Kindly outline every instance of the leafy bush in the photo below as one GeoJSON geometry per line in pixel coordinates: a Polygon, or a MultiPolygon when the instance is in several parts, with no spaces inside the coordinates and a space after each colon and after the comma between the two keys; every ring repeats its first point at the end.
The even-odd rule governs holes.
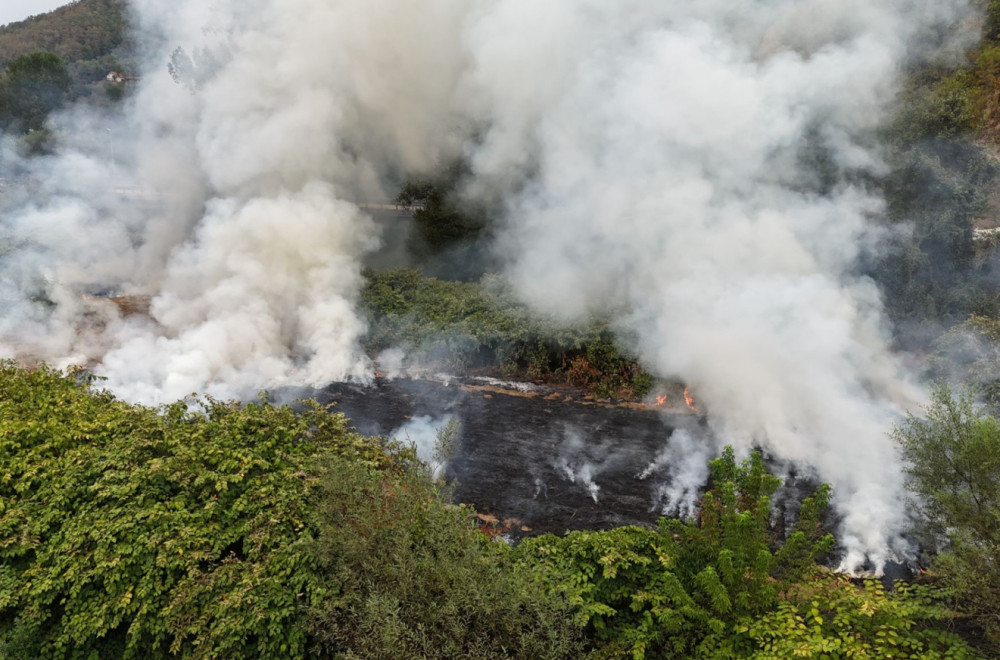
{"type": "Polygon", "coordinates": [[[562,602],[510,567],[510,549],[475,531],[472,511],[445,504],[411,452],[348,432],[346,419],[312,404],[299,412],[262,402],[244,406],[208,400],[194,413],[183,402],[158,410],[129,405],[89,388],[87,379],[44,368],[31,372],[0,362],[0,658],[25,659],[396,657],[503,657],[574,658],[580,655],[579,633],[562,602]]]}
{"type": "Polygon", "coordinates": [[[661,521],[658,531],[632,527],[600,532],[574,532],[562,538],[547,536],[523,542],[518,551],[524,564],[552,589],[567,596],[576,609],[577,619],[598,644],[594,658],[790,658],[977,657],[961,639],[939,628],[955,616],[937,602],[942,594],[930,589],[904,587],[891,594],[873,580],[858,588],[847,579],[816,568],[816,558],[831,550],[834,539],[822,532],[818,521],[831,495],[824,485],[802,503],[797,522],[786,539],[776,539],[770,524],[770,499],[780,482],[766,471],[759,453],[738,466],[731,448],[711,464],[713,485],[702,501],[699,521],[661,521]]]}
{"type": "Polygon", "coordinates": [[[301,414],[261,403],[244,407],[207,400],[204,412],[191,413],[183,402],[162,411],[128,405],[46,367],[29,373],[6,363],[0,373],[0,657],[25,658],[177,656],[188,657],[301,657],[306,647],[305,610],[323,598],[318,563],[307,551],[317,531],[312,514],[321,494],[319,472],[309,466],[321,457],[348,456],[351,462],[376,467],[390,461],[379,444],[347,432],[345,418],[313,407],[301,414]]]}
{"type": "Polygon", "coordinates": [[[652,379],[641,368],[633,357],[623,354],[616,346],[606,323],[596,319],[583,327],[569,327],[534,313],[516,300],[508,285],[499,277],[487,276],[477,283],[452,282],[425,277],[415,270],[395,270],[386,272],[367,271],[361,300],[371,327],[366,344],[373,354],[391,347],[402,347],[413,361],[456,369],[487,368],[509,376],[520,374],[533,379],[563,380],[588,389],[600,396],[642,396],[652,388],[652,379]]]}
{"type": "Polygon", "coordinates": [[[322,534],[314,545],[331,594],[313,613],[313,628],[325,655],[350,658],[579,658],[582,652],[581,635],[564,600],[547,594],[541,587],[511,565],[512,548],[478,531],[472,510],[449,505],[436,494],[426,474],[419,470],[400,475],[340,468],[331,471],[322,517],[322,534]]]}
{"type": "Polygon", "coordinates": [[[777,606],[780,586],[793,582],[812,566],[817,555],[830,550],[834,540],[820,531],[817,518],[829,499],[829,489],[824,487],[803,503],[797,526],[775,555],[771,552],[770,499],[780,481],[766,472],[759,452],[740,465],[729,447],[720,458],[711,463],[713,488],[702,498],[700,521],[661,520],[658,531],[634,527],[602,532],[574,532],[561,539],[549,535],[522,543],[520,550],[526,561],[542,568],[542,578],[551,581],[577,606],[579,619],[603,646],[598,656],[645,658],[729,657],[747,643],[736,634],[736,625],[746,618],[766,613],[777,606]]]}
{"type": "Polygon", "coordinates": [[[890,591],[879,580],[867,579],[859,586],[846,577],[833,575],[825,571],[816,571],[812,577],[792,586],[783,596],[776,610],[759,618],[746,620],[735,629],[746,636],[756,649],[748,657],[758,660],[785,660],[790,657],[817,660],[830,658],[907,658],[918,660],[980,658],[979,654],[948,627],[957,615],[942,604],[951,598],[949,592],[932,586],[897,583],[890,591]]]}
{"type": "Polygon", "coordinates": [[[934,391],[931,402],[921,418],[911,414],[904,424],[895,429],[894,435],[908,463],[909,486],[915,492],[930,542],[940,541],[942,552],[933,563],[934,571],[953,592],[961,608],[976,617],[1000,652],[1000,421],[975,407],[971,394],[966,393],[956,398],[946,386],[940,386],[934,391]]]}

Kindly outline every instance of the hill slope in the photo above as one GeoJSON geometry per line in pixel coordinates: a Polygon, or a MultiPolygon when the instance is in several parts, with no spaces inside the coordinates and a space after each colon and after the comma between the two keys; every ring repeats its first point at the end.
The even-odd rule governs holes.
{"type": "Polygon", "coordinates": [[[124,4],[121,0],[78,0],[78,1],[45,14],[0,27],[0,66],[5,66],[13,57],[34,51],[41,50],[56,53],[68,62],[94,59],[107,54],[123,44],[125,27],[124,4]]]}

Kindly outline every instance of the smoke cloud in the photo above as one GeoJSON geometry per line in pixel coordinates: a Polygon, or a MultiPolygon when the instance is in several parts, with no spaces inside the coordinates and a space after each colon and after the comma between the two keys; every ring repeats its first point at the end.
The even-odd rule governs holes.
{"type": "Polygon", "coordinates": [[[159,404],[197,391],[236,397],[267,387],[367,378],[372,368],[358,347],[366,328],[354,310],[363,257],[380,243],[376,226],[352,201],[390,198],[399,179],[463,156],[473,172],[465,195],[505,200],[498,251],[524,300],[569,319],[610,312],[652,373],[688,383],[709,415],[716,438],[746,451],[757,443],[783,459],[809,463],[834,486],[843,519],[848,568],[885,559],[901,520],[899,463],[885,431],[900,412],[923,398],[892,353],[878,289],[855,271],[860,256],[879,248],[881,200],[861,183],[884,169],[874,132],[895,94],[900,70],[919,46],[935,43],[966,9],[962,0],[799,0],[679,3],[581,0],[341,0],[231,0],[131,1],[145,63],[138,89],[121,113],[99,116],[73,109],[53,120],[62,145],[57,155],[25,162],[8,145],[2,153],[4,177],[26,181],[1,213],[0,354],[65,363],[94,362],[113,390],[130,399],[159,404]],[[81,297],[99,291],[151,297],[149,316],[129,316],[112,304],[81,297]]]}

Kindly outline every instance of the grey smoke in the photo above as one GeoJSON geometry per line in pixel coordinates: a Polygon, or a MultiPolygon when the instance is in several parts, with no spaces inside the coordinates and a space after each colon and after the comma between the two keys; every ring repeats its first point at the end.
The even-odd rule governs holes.
{"type": "Polygon", "coordinates": [[[71,110],[55,120],[64,143],[58,156],[24,163],[4,149],[3,171],[28,170],[37,188],[26,203],[1,215],[0,354],[94,364],[113,390],[128,398],[157,404],[197,391],[236,397],[268,387],[370,378],[373,368],[358,346],[366,327],[355,311],[362,258],[379,244],[378,228],[351,200],[389,199],[402,173],[422,173],[462,155],[473,171],[466,195],[506,200],[498,249],[521,296],[538,308],[571,319],[610,312],[651,372],[690,384],[719,438],[745,451],[755,442],[786,460],[810,463],[837,492],[849,568],[884,558],[902,523],[900,465],[885,431],[901,412],[924,397],[890,349],[879,293],[873,283],[854,274],[859,255],[879,249],[882,200],[855,181],[885,170],[873,132],[895,97],[902,65],[967,10],[962,0],[752,0],[685,3],[579,0],[346,0],[134,1],[130,6],[146,56],[139,89],[119,117],[71,110]],[[110,305],[89,306],[80,296],[92,286],[152,297],[150,318],[125,317],[110,305]],[[166,66],[179,45],[191,56],[197,84],[176,84],[166,66]]]}

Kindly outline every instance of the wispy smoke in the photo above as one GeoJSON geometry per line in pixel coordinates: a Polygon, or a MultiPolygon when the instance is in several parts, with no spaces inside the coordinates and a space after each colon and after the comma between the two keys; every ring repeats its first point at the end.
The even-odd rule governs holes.
{"type": "Polygon", "coordinates": [[[461,154],[473,171],[467,194],[506,199],[499,249],[519,290],[535,306],[571,318],[610,311],[653,373],[691,385],[719,437],[744,449],[759,442],[781,458],[811,463],[836,489],[851,567],[869,553],[878,562],[900,525],[898,462],[885,430],[901,409],[922,398],[890,351],[879,293],[873,283],[854,274],[859,255],[879,248],[880,233],[873,228],[883,202],[859,182],[884,170],[874,135],[913,46],[935,43],[964,8],[962,0],[756,0],[667,3],[644,0],[497,0],[251,0],[132,1],[132,11],[147,57],[139,89],[120,116],[95,117],[74,110],[57,119],[64,146],[58,156],[24,163],[4,150],[4,171],[29,171],[30,201],[2,214],[2,353],[62,362],[97,360],[111,387],[130,398],[159,403],[198,391],[235,395],[277,385],[366,377],[372,369],[357,346],[365,328],[354,310],[362,257],[379,243],[375,225],[348,200],[387,199],[404,173],[425,172],[461,154]],[[150,318],[123,316],[114,306],[88,304],[80,295],[93,288],[152,297],[150,318]],[[188,60],[173,81],[165,65],[180,46],[188,60]]]}
{"type": "Polygon", "coordinates": [[[577,484],[585,489],[595,503],[599,502],[600,487],[594,479],[601,470],[601,466],[596,464],[587,457],[585,443],[578,431],[573,428],[566,428],[564,438],[558,449],[558,455],[553,462],[553,466],[561,477],[573,484],[577,484]]]}
{"type": "Polygon", "coordinates": [[[665,515],[673,515],[688,518],[696,515],[701,489],[708,479],[709,473],[708,463],[718,449],[712,439],[687,429],[682,428],[674,431],[663,448],[654,459],[636,478],[643,481],[653,478],[660,484],[655,491],[653,499],[653,509],[665,515]]]}
{"type": "Polygon", "coordinates": [[[389,435],[391,439],[410,445],[415,449],[418,458],[427,466],[427,470],[432,479],[437,480],[443,478],[449,457],[446,455],[449,447],[441,445],[444,443],[450,446],[455,438],[442,438],[448,431],[449,426],[456,424],[453,417],[447,417],[439,419],[429,416],[421,416],[411,420],[389,435]]]}

